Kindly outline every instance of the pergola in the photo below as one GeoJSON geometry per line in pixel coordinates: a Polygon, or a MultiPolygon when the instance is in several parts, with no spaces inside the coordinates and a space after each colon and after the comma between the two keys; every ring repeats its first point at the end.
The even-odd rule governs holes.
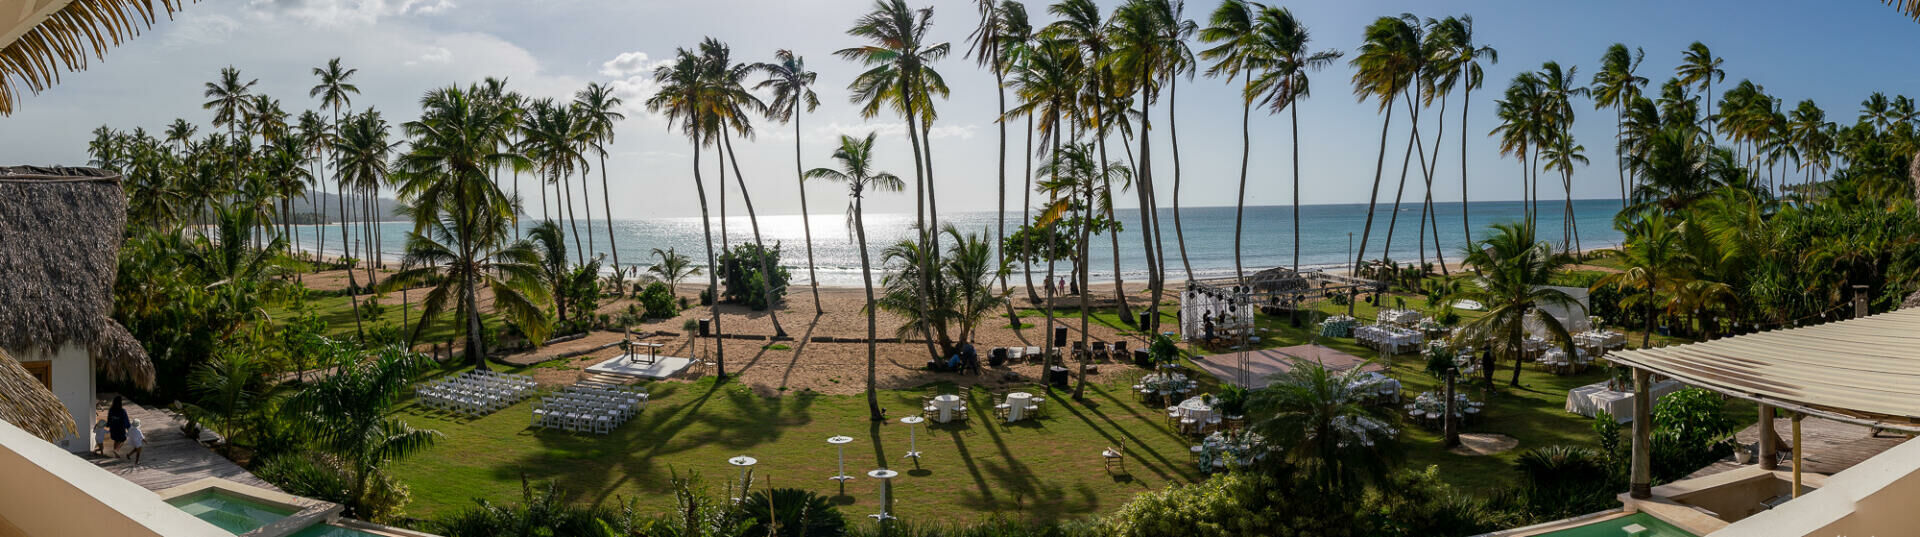
{"type": "MultiPolygon", "coordinates": [[[[1697,343],[1658,348],[1616,351],[1607,355],[1611,362],[1633,368],[1635,385],[1631,497],[1650,498],[1651,375],[1657,374],[1729,396],[1756,402],[1760,406],[1760,462],[1770,470],[1776,461],[1772,412],[1776,408],[1793,412],[1794,496],[1801,493],[1800,418],[1809,415],[1881,429],[1920,432],[1920,309],[1909,309],[1817,325],[1762,332],[1697,343]]],[[[1864,314],[1863,301],[1856,303],[1856,314],[1864,314]]]]}

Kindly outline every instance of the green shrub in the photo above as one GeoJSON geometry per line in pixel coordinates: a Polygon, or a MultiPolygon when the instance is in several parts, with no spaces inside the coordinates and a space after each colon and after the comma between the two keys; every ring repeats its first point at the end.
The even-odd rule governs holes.
{"type": "Polygon", "coordinates": [[[1653,476],[1656,480],[1663,481],[1678,479],[1700,468],[1731,454],[1733,443],[1730,437],[1740,424],[1724,414],[1725,402],[1718,394],[1702,389],[1690,388],[1671,393],[1659,399],[1651,412],[1654,426],[1651,457],[1653,476]]]}
{"type": "Polygon", "coordinates": [[[644,310],[644,317],[658,319],[671,318],[679,313],[675,298],[665,284],[660,282],[649,283],[639,294],[637,299],[644,310]]]}
{"type": "Polygon", "coordinates": [[[781,488],[769,492],[764,490],[752,492],[740,505],[748,525],[743,535],[778,537],[825,536],[842,535],[846,530],[847,524],[843,516],[825,497],[803,489],[781,488]],[[778,531],[772,531],[776,518],[778,531]]]}
{"type": "Polygon", "coordinates": [[[772,300],[778,301],[784,296],[790,277],[790,270],[779,265],[781,249],[778,243],[763,251],[757,245],[746,243],[735,247],[719,256],[719,261],[724,288],[723,298],[728,301],[744,303],[754,310],[766,310],[769,306],[765,291],[768,285],[772,285],[772,300]],[[773,273],[771,277],[763,273],[762,266],[771,266],[773,273]]]}
{"type": "Polygon", "coordinates": [[[1600,452],[1589,448],[1559,445],[1525,451],[1516,459],[1515,467],[1522,475],[1520,490],[1525,495],[1530,513],[1539,518],[1549,520],[1563,518],[1605,509],[1617,503],[1614,498],[1619,488],[1605,456],[1600,452]]]}
{"type": "Polygon", "coordinates": [[[1249,473],[1229,473],[1215,476],[1203,482],[1172,487],[1140,494],[1104,519],[1102,534],[1120,537],[1211,537],[1325,535],[1316,531],[1310,532],[1305,529],[1317,525],[1294,514],[1294,503],[1286,501],[1286,495],[1268,477],[1249,473]]]}
{"type": "Polygon", "coordinates": [[[1396,536],[1419,537],[1442,535],[1472,535],[1526,525],[1521,506],[1512,501],[1513,495],[1503,494],[1487,498],[1457,492],[1441,480],[1438,466],[1429,466],[1422,471],[1403,470],[1392,475],[1388,483],[1367,495],[1361,510],[1366,516],[1361,520],[1368,527],[1363,533],[1371,536],[1392,537],[1396,536]]]}

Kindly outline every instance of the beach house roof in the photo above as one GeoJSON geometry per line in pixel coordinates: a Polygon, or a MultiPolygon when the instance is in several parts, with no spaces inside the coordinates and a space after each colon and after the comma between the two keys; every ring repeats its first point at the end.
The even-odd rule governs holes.
{"type": "Polygon", "coordinates": [[[1608,360],[1677,379],[1687,384],[1760,403],[1852,423],[1909,431],[1920,431],[1920,308],[1903,310],[1811,326],[1762,332],[1695,343],[1655,348],[1615,351],[1607,355],[1608,360]]]}
{"type": "Polygon", "coordinates": [[[54,441],[69,436],[76,431],[74,422],[66,406],[37,379],[4,351],[0,349],[0,419],[45,440],[54,441]]]}
{"type": "Polygon", "coordinates": [[[0,347],[19,353],[29,349],[52,349],[68,344],[86,345],[107,376],[150,387],[155,372],[144,349],[121,324],[111,318],[115,278],[127,204],[118,174],[97,169],[78,168],[0,167],[0,347]]]}

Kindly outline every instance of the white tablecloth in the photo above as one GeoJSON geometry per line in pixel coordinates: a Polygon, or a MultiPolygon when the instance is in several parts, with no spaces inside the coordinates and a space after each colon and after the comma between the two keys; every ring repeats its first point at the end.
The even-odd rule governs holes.
{"type": "Polygon", "coordinates": [[[1211,417],[1212,407],[1201,397],[1187,398],[1175,407],[1182,417],[1194,419],[1196,423],[1204,423],[1211,417]]]}
{"type": "MultiPolygon", "coordinates": [[[[1634,395],[1631,389],[1620,391],[1608,390],[1606,381],[1579,387],[1569,391],[1565,409],[1569,412],[1589,417],[1594,417],[1603,410],[1611,414],[1617,422],[1623,423],[1630,422],[1633,417],[1633,403],[1634,395]]],[[[1683,388],[1683,384],[1674,380],[1666,380],[1654,384],[1650,389],[1656,403],[1661,397],[1683,388]]]]}
{"type": "Polygon", "coordinates": [[[1032,394],[1025,392],[1011,392],[1006,397],[1006,402],[1009,406],[1007,421],[1019,421],[1025,418],[1025,410],[1032,400],[1032,394]]]}
{"type": "Polygon", "coordinates": [[[955,410],[960,406],[961,399],[958,395],[950,394],[944,394],[935,397],[933,400],[933,406],[939,410],[935,420],[942,423],[949,422],[955,414],[955,410]]]}

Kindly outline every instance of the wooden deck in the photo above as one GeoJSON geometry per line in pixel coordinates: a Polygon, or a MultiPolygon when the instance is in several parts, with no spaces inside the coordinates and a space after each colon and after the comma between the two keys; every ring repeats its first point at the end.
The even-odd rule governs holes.
{"type": "MultiPolygon", "coordinates": [[[[140,463],[134,464],[131,460],[87,453],[84,457],[98,466],[149,490],[158,491],[210,477],[214,477],[271,490],[279,489],[188,437],[179,429],[185,420],[170,412],[146,408],[129,402],[124,405],[130,418],[139,421],[146,440],[140,463]]],[[[109,402],[113,395],[107,394],[100,400],[109,402]]]]}
{"type": "MultiPolygon", "coordinates": [[[[1828,475],[1832,475],[1852,467],[1909,439],[1907,435],[1885,431],[1876,436],[1866,427],[1813,417],[1802,419],[1802,442],[1805,446],[1803,471],[1828,475]]],[[[1738,467],[1732,459],[1726,459],[1692,474],[1689,478],[1707,476],[1738,467]]],[[[1785,443],[1792,444],[1792,419],[1780,418],[1775,420],[1775,431],[1785,443]]],[[[1741,445],[1755,444],[1759,437],[1759,425],[1755,424],[1737,433],[1736,438],[1741,445]]],[[[1791,469],[1790,453],[1783,450],[1781,454],[1786,457],[1779,468],[1791,469]]]]}

